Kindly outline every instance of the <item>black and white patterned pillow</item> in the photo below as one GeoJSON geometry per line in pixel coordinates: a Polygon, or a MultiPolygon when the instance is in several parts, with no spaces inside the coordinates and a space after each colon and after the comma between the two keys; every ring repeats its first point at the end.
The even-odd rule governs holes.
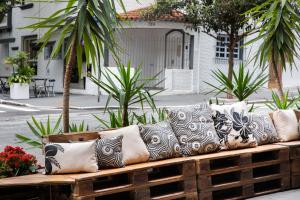
{"type": "Polygon", "coordinates": [[[256,114],[252,113],[250,114],[249,115],[250,120],[249,126],[250,130],[253,134],[257,141],[258,145],[262,145],[266,144],[275,143],[279,141],[278,135],[276,130],[274,126],[271,117],[270,118],[269,114],[256,114]]]}
{"type": "Polygon", "coordinates": [[[213,152],[219,149],[219,144],[217,135],[214,126],[212,118],[212,111],[210,107],[206,104],[198,104],[200,105],[182,107],[170,110],[168,110],[168,113],[171,125],[175,134],[178,139],[181,146],[183,155],[188,156],[196,155],[200,154],[213,152]]]}
{"type": "Polygon", "coordinates": [[[113,168],[124,167],[123,157],[122,150],[122,141],[123,137],[122,135],[114,138],[108,138],[98,139],[96,142],[96,152],[98,163],[99,168],[113,168]]]}
{"type": "Polygon", "coordinates": [[[215,126],[216,131],[218,135],[220,141],[221,149],[233,149],[253,147],[257,146],[257,142],[251,129],[251,117],[248,117],[248,116],[244,111],[240,112],[236,112],[232,108],[230,112],[224,110],[224,114],[218,111],[216,111],[215,115],[213,118],[215,126]]]}
{"type": "Polygon", "coordinates": [[[140,132],[140,134],[142,138],[145,143],[150,154],[150,156],[149,160],[152,161],[164,159],[177,157],[181,156],[181,149],[178,141],[171,127],[169,122],[165,121],[152,125],[141,125],[139,126],[140,132]]]}

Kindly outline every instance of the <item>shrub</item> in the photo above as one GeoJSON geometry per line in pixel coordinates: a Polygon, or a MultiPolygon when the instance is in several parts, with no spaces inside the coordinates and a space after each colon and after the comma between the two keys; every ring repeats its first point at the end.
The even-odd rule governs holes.
{"type": "Polygon", "coordinates": [[[0,178],[25,175],[31,174],[37,172],[37,162],[36,158],[32,155],[31,154],[27,154],[21,147],[18,147],[6,146],[3,152],[0,152],[0,178]]]}

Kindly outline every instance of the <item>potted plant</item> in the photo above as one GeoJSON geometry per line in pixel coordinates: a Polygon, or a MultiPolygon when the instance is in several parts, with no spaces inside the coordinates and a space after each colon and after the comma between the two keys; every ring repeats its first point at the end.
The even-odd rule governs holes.
{"type": "Polygon", "coordinates": [[[12,65],[13,69],[13,74],[8,78],[8,82],[10,86],[10,98],[13,99],[29,99],[29,85],[35,72],[33,68],[29,66],[28,58],[28,54],[24,52],[20,51],[15,56],[6,58],[4,63],[12,65]]]}

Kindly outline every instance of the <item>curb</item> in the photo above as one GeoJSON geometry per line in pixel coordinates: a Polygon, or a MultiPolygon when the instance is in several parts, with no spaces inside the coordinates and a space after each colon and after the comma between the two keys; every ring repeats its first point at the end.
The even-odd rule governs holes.
{"type": "Polygon", "coordinates": [[[0,104],[10,105],[15,106],[19,106],[31,108],[38,108],[53,109],[60,109],[57,107],[41,106],[36,106],[29,104],[25,103],[21,103],[13,101],[0,99],[0,104]]]}

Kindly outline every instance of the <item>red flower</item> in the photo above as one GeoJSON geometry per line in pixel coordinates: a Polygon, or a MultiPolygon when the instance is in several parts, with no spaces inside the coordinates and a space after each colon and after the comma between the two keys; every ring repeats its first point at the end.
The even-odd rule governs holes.
{"type": "Polygon", "coordinates": [[[21,147],[18,147],[6,146],[3,152],[0,152],[0,176],[10,176],[23,175],[32,173],[31,169],[37,169],[37,162],[36,158],[32,155],[31,154],[27,154],[21,147]]]}

